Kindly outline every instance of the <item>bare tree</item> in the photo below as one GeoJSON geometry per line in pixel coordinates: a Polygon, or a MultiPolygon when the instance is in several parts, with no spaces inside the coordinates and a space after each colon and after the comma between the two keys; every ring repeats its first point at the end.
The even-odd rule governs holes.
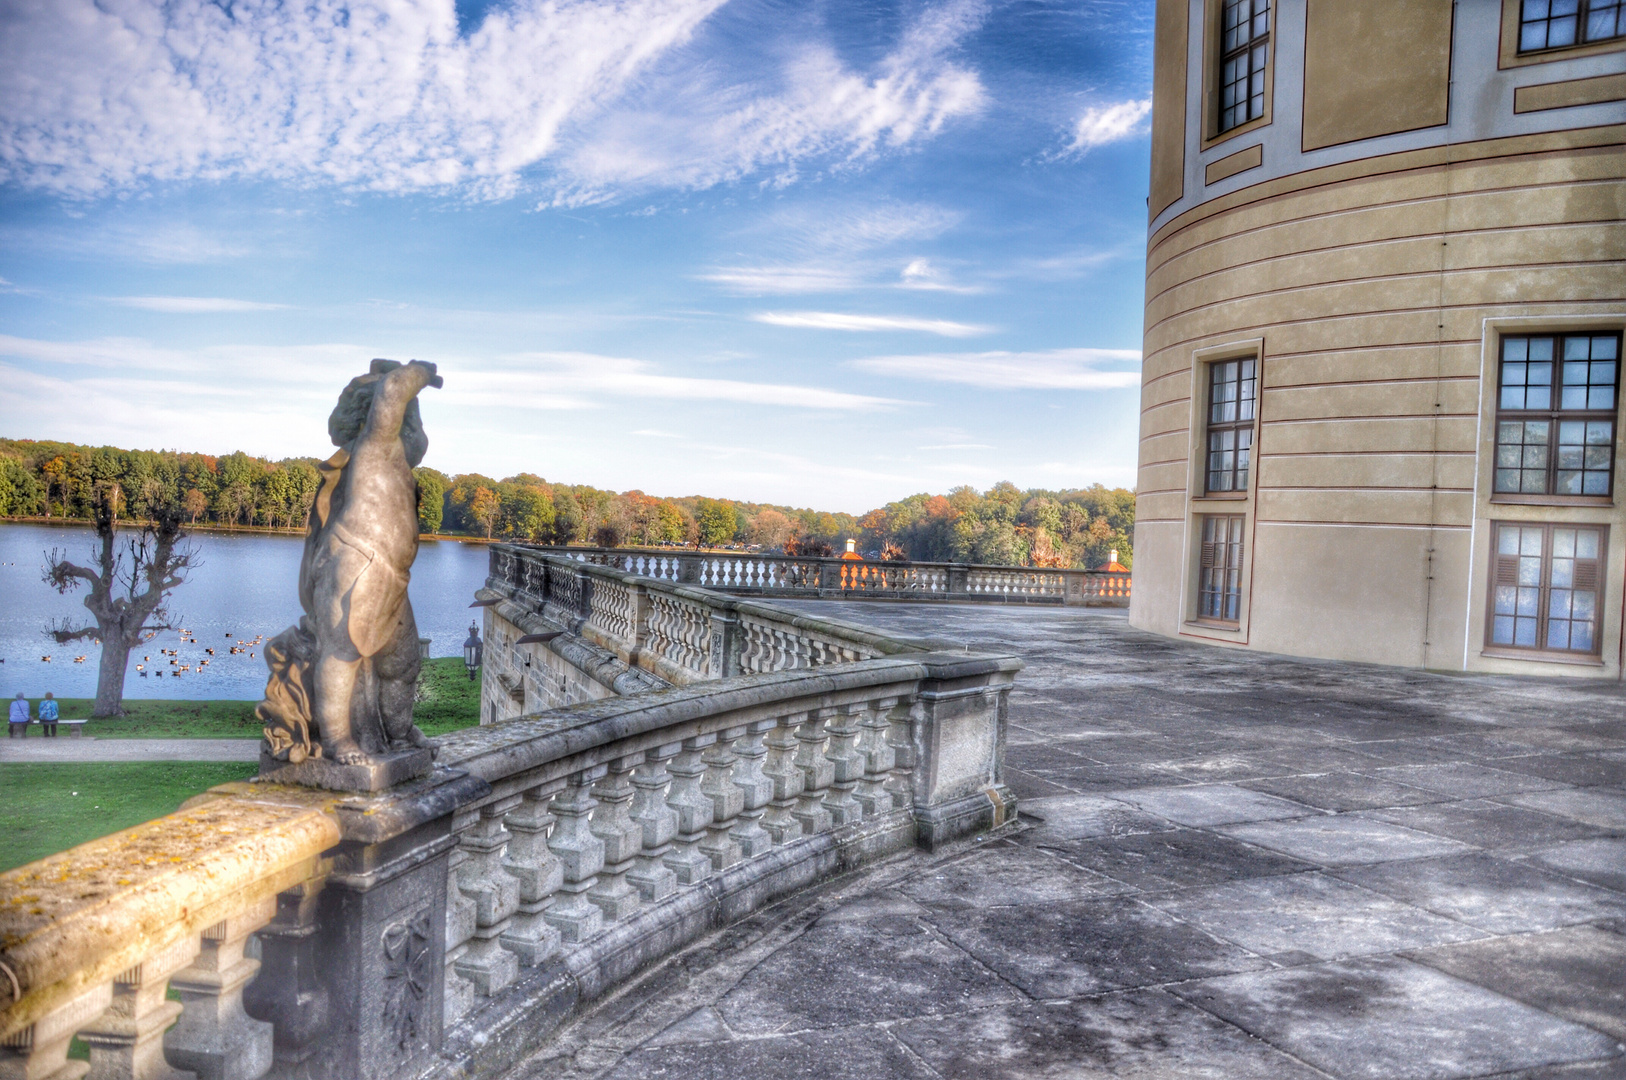
{"type": "Polygon", "coordinates": [[[59,548],[49,553],[43,579],[64,594],[88,584],[89,590],[83,601],[96,623],[76,628],[62,624],[45,632],[59,644],[87,638],[99,641],[102,651],[93,717],[123,716],[122,693],[130,651],[146,636],[175,626],[167,605],[169,594],[186,580],[186,573],[198,565],[196,549],[185,541],[180,507],[154,506],[151,510],[153,521],[136,533],[119,536],[113,499],[103,499],[95,520],[98,546],[92,551],[94,569],[73,564],[59,548]]]}

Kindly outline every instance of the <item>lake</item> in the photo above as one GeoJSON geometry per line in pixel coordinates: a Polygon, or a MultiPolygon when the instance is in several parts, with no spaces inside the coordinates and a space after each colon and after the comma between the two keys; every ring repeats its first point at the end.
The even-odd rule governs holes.
{"type": "MultiPolygon", "coordinates": [[[[172,595],[170,607],[198,644],[183,643],[176,631],[165,632],[134,650],[123,692],[131,698],[260,699],[268,676],[261,647],[232,656],[231,643],[271,637],[299,620],[297,577],[303,537],[198,532],[192,537],[202,562],[172,595]],[[142,677],[135,669],[147,655],[146,670],[173,670],[158,648],[178,649],[180,662],[194,669],[178,677],[142,677]],[[197,661],[208,658],[211,664],[200,670],[197,661]]],[[[91,621],[83,604],[84,588],[63,597],[41,579],[47,551],[64,548],[72,562],[88,565],[96,535],[89,527],[0,524],[0,695],[9,700],[20,690],[35,698],[50,690],[59,697],[94,697],[100,648],[89,640],[58,645],[43,633],[58,618],[72,619],[76,627],[91,621]]],[[[488,555],[485,545],[428,540],[421,544],[411,575],[410,595],[421,635],[431,638],[433,657],[459,655],[470,622],[479,614],[468,607],[487,577],[488,555]]]]}

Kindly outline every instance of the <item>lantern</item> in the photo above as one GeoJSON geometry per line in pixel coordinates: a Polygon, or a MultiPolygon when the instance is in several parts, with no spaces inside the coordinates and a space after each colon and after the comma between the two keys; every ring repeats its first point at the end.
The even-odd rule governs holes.
{"type": "Polygon", "coordinates": [[[477,624],[471,624],[469,635],[463,645],[463,655],[467,671],[471,682],[475,679],[482,662],[483,644],[480,638],[477,624]]]}

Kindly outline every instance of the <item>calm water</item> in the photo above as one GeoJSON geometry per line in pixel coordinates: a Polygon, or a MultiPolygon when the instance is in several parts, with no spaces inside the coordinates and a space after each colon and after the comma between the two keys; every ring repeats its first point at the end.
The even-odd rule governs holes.
{"type": "MultiPolygon", "coordinates": [[[[231,656],[231,643],[274,635],[298,620],[297,576],[303,541],[300,537],[217,534],[196,534],[201,564],[174,594],[170,607],[198,644],[182,643],[177,632],[165,632],[133,651],[124,694],[134,698],[259,699],[267,677],[261,648],[231,656]],[[178,649],[180,663],[192,665],[192,672],[176,677],[141,677],[135,668],[148,655],[147,671],[172,670],[159,648],[178,649]],[[212,662],[200,671],[196,661],[206,658],[212,662]]],[[[85,640],[61,647],[42,633],[57,617],[68,617],[78,626],[89,620],[80,592],[62,596],[41,580],[46,551],[64,547],[72,562],[89,563],[95,536],[90,528],[0,524],[0,688],[0,696],[9,699],[21,690],[34,698],[49,690],[60,697],[91,697],[95,692],[99,646],[85,640]]],[[[469,605],[488,574],[485,546],[442,541],[422,543],[412,572],[410,594],[421,635],[432,638],[432,656],[459,655],[472,615],[469,605]]]]}

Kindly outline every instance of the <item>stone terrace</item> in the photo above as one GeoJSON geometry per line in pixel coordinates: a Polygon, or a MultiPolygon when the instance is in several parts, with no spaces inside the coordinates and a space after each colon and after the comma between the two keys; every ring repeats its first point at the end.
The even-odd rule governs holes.
{"type": "Polygon", "coordinates": [[[515,1078],[1005,1078],[1056,1077],[1370,1078],[1500,1076],[1575,1080],[1626,1077],[1626,692],[1617,684],[1456,677],[1238,653],[1133,632],[1121,612],[813,602],[787,605],[888,630],[945,637],[1015,651],[1028,661],[1011,701],[1008,782],[1023,800],[1021,821],[999,836],[930,856],[909,853],[781,903],[675,957],[598,1008],[512,1074],[515,1078]]]}

